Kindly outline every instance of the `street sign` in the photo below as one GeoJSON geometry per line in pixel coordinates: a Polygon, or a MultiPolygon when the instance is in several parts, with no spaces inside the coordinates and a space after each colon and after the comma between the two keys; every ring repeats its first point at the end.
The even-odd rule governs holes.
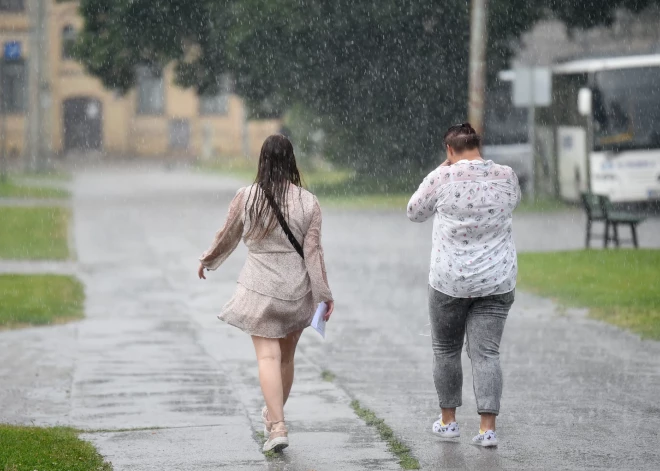
{"type": "Polygon", "coordinates": [[[549,68],[540,68],[516,67],[514,70],[513,95],[513,102],[515,107],[545,106],[549,106],[552,100],[551,96],[552,88],[552,76],[549,68]]]}
{"type": "Polygon", "coordinates": [[[18,60],[21,58],[22,50],[21,43],[17,41],[12,41],[4,43],[4,60],[18,60]]]}

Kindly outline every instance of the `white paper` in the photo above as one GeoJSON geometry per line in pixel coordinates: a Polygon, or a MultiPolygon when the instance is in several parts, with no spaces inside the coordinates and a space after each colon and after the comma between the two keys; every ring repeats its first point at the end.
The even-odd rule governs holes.
{"type": "Polygon", "coordinates": [[[315,314],[312,320],[311,326],[325,339],[325,332],[326,322],[324,319],[325,314],[327,313],[328,307],[326,303],[323,302],[319,304],[315,314]]]}

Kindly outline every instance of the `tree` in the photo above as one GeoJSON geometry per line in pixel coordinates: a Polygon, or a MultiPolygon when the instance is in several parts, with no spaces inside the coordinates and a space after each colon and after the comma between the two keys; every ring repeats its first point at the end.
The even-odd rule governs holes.
{"type": "MultiPolygon", "coordinates": [[[[297,104],[318,115],[330,140],[330,156],[339,163],[351,165],[361,172],[391,177],[423,170],[438,152],[442,129],[452,122],[464,119],[467,99],[467,72],[469,40],[469,2],[462,0],[233,0],[114,0],[82,0],[79,7],[86,22],[76,52],[91,73],[100,77],[107,86],[125,91],[135,85],[135,66],[141,63],[159,65],[175,61],[180,84],[194,87],[202,94],[216,91],[221,74],[231,72],[237,79],[237,92],[247,100],[254,116],[274,116],[297,104]]],[[[616,8],[622,5],[638,11],[655,0],[591,0],[583,3],[570,0],[490,0],[488,69],[491,73],[505,66],[516,38],[540,18],[554,14],[572,27],[586,27],[611,22],[616,8]]]]}

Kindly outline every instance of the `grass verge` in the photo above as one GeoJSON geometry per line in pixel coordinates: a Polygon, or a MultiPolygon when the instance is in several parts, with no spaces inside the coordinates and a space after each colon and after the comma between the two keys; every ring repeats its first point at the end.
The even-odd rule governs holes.
{"type": "MultiPolygon", "coordinates": [[[[344,209],[379,209],[405,211],[408,201],[421,182],[421,177],[406,177],[390,179],[356,174],[347,170],[329,170],[317,169],[313,170],[302,171],[305,186],[316,195],[324,206],[337,207],[344,209]]],[[[231,158],[200,163],[200,169],[230,175],[247,183],[254,180],[256,173],[256,161],[249,160],[244,158],[231,158]]],[[[565,210],[572,207],[556,199],[545,198],[529,199],[525,198],[517,208],[515,212],[555,212],[565,210]]]]}
{"type": "Polygon", "coordinates": [[[390,451],[398,458],[401,468],[407,470],[420,469],[420,465],[417,459],[413,456],[409,447],[396,438],[392,429],[385,423],[383,419],[378,418],[375,413],[368,409],[362,407],[358,401],[355,400],[350,403],[357,416],[363,420],[367,425],[375,427],[379,434],[381,439],[386,442],[390,451]]]}
{"type": "Polygon", "coordinates": [[[0,257],[7,259],[65,259],[69,257],[68,240],[68,226],[70,214],[68,208],[54,207],[0,207],[0,257]]]}
{"type": "Polygon", "coordinates": [[[0,275],[0,328],[12,328],[30,325],[42,325],[62,322],[83,317],[84,289],[82,285],[75,277],[59,275],[15,275],[0,275]]]}
{"type": "Polygon", "coordinates": [[[17,183],[11,179],[4,181],[0,181],[0,198],[33,198],[37,199],[50,198],[66,198],[69,196],[69,192],[63,189],[56,188],[26,185],[17,183]]]}
{"type": "MultiPolygon", "coordinates": [[[[349,170],[303,169],[302,174],[304,186],[317,195],[323,205],[348,209],[392,209],[405,210],[410,195],[401,190],[396,191],[387,189],[391,184],[384,183],[374,178],[358,178],[349,170]]],[[[253,181],[256,175],[256,162],[243,158],[230,158],[200,163],[200,170],[228,175],[243,181],[247,184],[253,181]]]]}
{"type": "Polygon", "coordinates": [[[547,297],[555,298],[563,305],[589,308],[590,316],[633,331],[645,338],[660,340],[660,268],[660,250],[589,250],[569,252],[541,253],[527,253],[519,254],[519,287],[547,297]]]}
{"type": "Polygon", "coordinates": [[[523,197],[523,199],[515,211],[517,213],[524,212],[533,213],[531,212],[543,213],[564,211],[578,206],[568,204],[557,199],[547,198],[531,198],[523,197]]]}
{"type": "Polygon", "coordinates": [[[111,464],[104,461],[102,457],[91,444],[79,439],[79,431],[74,429],[61,427],[47,428],[4,425],[0,425],[0,461],[4,466],[3,471],[107,471],[113,470],[111,464]]]}
{"type": "Polygon", "coordinates": [[[323,370],[321,373],[321,377],[324,381],[328,382],[332,382],[336,379],[336,375],[335,374],[328,370],[323,370]]]}

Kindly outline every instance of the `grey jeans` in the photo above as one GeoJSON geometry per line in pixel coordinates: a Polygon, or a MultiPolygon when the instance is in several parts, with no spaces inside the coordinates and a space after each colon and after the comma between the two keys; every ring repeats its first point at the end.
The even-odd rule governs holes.
{"type": "Polygon", "coordinates": [[[499,346],[507,316],[515,297],[515,290],[508,293],[476,298],[456,298],[442,293],[429,286],[429,307],[434,357],[434,381],[441,408],[454,408],[462,405],[462,388],[463,380],[461,354],[464,338],[467,333],[467,351],[472,364],[474,390],[479,414],[485,413],[498,414],[503,385],[499,356],[499,346]]]}

